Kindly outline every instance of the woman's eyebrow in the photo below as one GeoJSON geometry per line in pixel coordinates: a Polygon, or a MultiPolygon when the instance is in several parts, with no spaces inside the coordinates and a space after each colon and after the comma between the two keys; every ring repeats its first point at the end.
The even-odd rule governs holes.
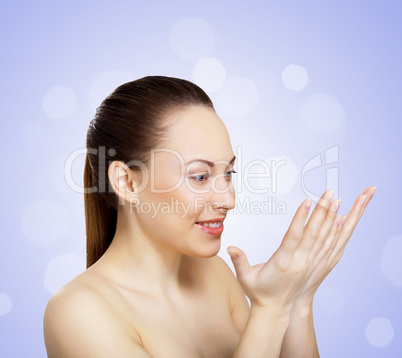
{"type": "MultiPolygon", "coordinates": [[[[210,166],[210,167],[214,167],[216,165],[212,162],[207,160],[196,158],[185,163],[185,165],[187,165],[193,162],[201,162],[206,164],[210,166]]],[[[230,161],[228,164],[232,164],[235,161],[236,157],[235,155],[230,161]]]]}

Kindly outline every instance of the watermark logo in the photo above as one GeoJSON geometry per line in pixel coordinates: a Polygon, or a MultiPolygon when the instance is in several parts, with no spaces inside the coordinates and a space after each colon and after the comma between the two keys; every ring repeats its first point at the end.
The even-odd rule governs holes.
{"type": "MultiPolygon", "coordinates": [[[[322,158],[320,153],[306,163],[302,169],[301,178],[301,185],[302,189],[305,194],[316,202],[320,199],[320,195],[317,195],[306,188],[305,181],[305,175],[309,172],[315,169],[323,167],[322,158]]],[[[326,168],[326,190],[331,189],[339,193],[339,170],[338,166],[334,166],[330,168],[326,168]]],[[[333,164],[339,162],[339,146],[337,145],[327,149],[324,153],[325,161],[325,165],[333,164]]]]}

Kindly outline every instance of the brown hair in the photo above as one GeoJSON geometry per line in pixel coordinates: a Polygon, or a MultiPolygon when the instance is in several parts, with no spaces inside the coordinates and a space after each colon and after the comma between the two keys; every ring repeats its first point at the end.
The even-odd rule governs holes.
{"type": "Polygon", "coordinates": [[[187,80],[162,76],[148,76],[119,86],[102,102],[89,126],[86,142],[87,152],[84,173],[84,185],[85,189],[84,198],[87,244],[87,268],[96,262],[108,248],[115,234],[117,219],[118,197],[111,187],[108,177],[108,167],[113,161],[118,160],[124,162],[133,170],[139,170],[138,166],[129,163],[137,160],[148,167],[151,150],[160,146],[168,128],[167,114],[177,109],[193,105],[202,105],[214,108],[211,100],[201,88],[187,80]]]}

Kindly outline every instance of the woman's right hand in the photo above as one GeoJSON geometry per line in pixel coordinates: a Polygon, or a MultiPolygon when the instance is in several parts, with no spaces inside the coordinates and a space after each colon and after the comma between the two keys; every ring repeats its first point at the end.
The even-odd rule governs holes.
{"type": "Polygon", "coordinates": [[[291,309],[293,302],[307,290],[313,296],[319,285],[337,263],[333,259],[335,251],[343,251],[368,202],[374,193],[371,188],[367,188],[355,201],[348,218],[348,227],[342,231],[346,216],[337,216],[336,199],[331,203],[333,191],[326,191],[318,202],[307,224],[305,224],[310,209],[311,199],[305,200],[298,209],[278,249],[266,263],[250,266],[244,252],[238,248],[231,246],[227,248],[231,257],[236,273],[237,278],[245,294],[249,297],[251,306],[264,308],[273,304],[287,309],[291,309]],[[360,203],[364,193],[369,194],[363,207],[360,203]]]}

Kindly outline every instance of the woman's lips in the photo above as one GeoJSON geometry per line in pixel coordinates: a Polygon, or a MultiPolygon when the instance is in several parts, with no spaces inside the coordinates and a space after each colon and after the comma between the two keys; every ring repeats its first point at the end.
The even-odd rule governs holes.
{"type": "Polygon", "coordinates": [[[224,228],[223,221],[222,224],[220,227],[215,228],[204,226],[198,223],[195,224],[200,228],[200,229],[209,234],[214,235],[218,235],[222,233],[224,228]]]}

